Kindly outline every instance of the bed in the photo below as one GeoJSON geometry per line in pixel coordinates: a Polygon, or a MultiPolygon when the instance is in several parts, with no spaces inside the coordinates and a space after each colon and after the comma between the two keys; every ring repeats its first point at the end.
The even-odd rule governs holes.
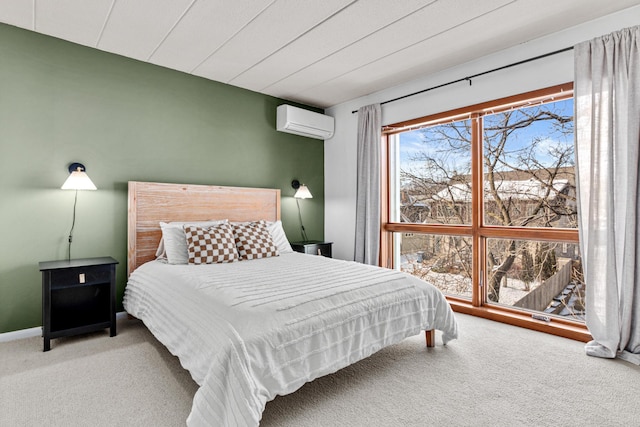
{"type": "MultiPolygon", "coordinates": [[[[306,383],[363,359],[383,348],[422,331],[442,330],[443,344],[457,337],[457,326],[453,312],[443,296],[436,288],[414,277],[397,271],[290,251],[280,224],[280,190],[141,182],[129,182],[128,279],[124,300],[125,311],[142,321],[156,338],[173,353],[199,386],[187,422],[188,426],[257,426],[267,402],[279,395],[291,393],[306,383]],[[159,223],[173,222],[221,221],[244,224],[265,221],[277,247],[277,255],[241,261],[204,264],[172,264],[155,258],[163,234],[159,223]]],[[[433,341],[433,332],[427,332],[427,340],[433,341]]]]}

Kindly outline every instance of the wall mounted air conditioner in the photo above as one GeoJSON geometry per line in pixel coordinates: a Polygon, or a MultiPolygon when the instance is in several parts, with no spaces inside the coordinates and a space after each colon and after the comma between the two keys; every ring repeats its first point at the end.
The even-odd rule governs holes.
{"type": "Polygon", "coordinates": [[[334,118],[326,115],[284,104],[277,107],[277,130],[279,131],[320,139],[327,139],[332,137],[334,133],[334,118]]]}

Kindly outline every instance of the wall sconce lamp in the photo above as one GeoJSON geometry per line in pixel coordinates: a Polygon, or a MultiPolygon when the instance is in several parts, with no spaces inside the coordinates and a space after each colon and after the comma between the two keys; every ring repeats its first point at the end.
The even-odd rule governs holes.
{"type": "Polygon", "coordinates": [[[298,209],[298,211],[302,237],[304,242],[308,242],[308,239],[305,228],[303,224],[299,202],[300,199],[314,198],[306,185],[302,184],[297,180],[293,180],[291,184],[296,191],[294,195],[298,209]]]}
{"type": "Polygon", "coordinates": [[[293,180],[292,182],[292,186],[295,190],[296,188],[296,193],[294,194],[294,198],[298,199],[302,199],[313,198],[313,197],[308,188],[305,184],[301,184],[298,180],[293,180]]]}
{"type": "Polygon", "coordinates": [[[96,190],[97,188],[91,180],[86,173],[86,169],[84,165],[79,163],[71,163],[68,168],[70,175],[62,185],[61,189],[66,190],[96,190]]]}
{"type": "Polygon", "coordinates": [[[66,190],[75,190],[75,193],[73,209],[72,223],[68,238],[68,260],[71,260],[71,246],[75,224],[77,199],[78,190],[96,190],[97,188],[86,173],[86,169],[84,165],[80,163],[71,163],[68,168],[70,174],[63,184],[61,189],[66,190]]]}

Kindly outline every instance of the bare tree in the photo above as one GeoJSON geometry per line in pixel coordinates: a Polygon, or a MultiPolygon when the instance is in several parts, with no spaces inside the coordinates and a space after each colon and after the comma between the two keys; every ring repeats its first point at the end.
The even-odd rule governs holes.
{"type": "Polygon", "coordinates": [[[520,279],[525,283],[525,290],[528,291],[530,290],[530,284],[535,278],[533,257],[527,248],[523,248],[521,255],[522,263],[520,275],[520,279]]]}
{"type": "MultiPolygon", "coordinates": [[[[492,225],[549,227],[553,226],[576,227],[575,181],[573,177],[573,144],[556,142],[568,140],[573,131],[573,117],[557,111],[554,103],[549,103],[485,116],[483,141],[484,163],[484,204],[485,222],[492,225]],[[535,130],[542,124],[546,126],[544,136],[535,130]]],[[[469,224],[471,211],[471,120],[463,120],[422,129],[422,140],[426,148],[412,156],[408,166],[400,170],[403,198],[401,213],[404,221],[428,223],[469,224]]],[[[498,302],[500,295],[500,283],[513,266],[517,255],[516,240],[508,240],[488,252],[489,299],[498,302]]]]}

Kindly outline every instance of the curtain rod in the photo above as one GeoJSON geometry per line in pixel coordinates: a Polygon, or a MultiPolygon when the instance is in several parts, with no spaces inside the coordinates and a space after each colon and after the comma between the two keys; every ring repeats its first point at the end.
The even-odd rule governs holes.
{"type": "MultiPolygon", "coordinates": [[[[393,102],[416,95],[457,83],[465,81],[468,81],[470,86],[472,83],[472,79],[481,76],[498,71],[533,61],[554,55],[568,51],[573,50],[573,46],[565,48],[534,57],[523,60],[506,65],[486,71],[462,78],[445,83],[425,89],[379,103],[382,105],[393,102]]],[[[351,114],[359,112],[357,110],[353,110],[351,114]]]]}

